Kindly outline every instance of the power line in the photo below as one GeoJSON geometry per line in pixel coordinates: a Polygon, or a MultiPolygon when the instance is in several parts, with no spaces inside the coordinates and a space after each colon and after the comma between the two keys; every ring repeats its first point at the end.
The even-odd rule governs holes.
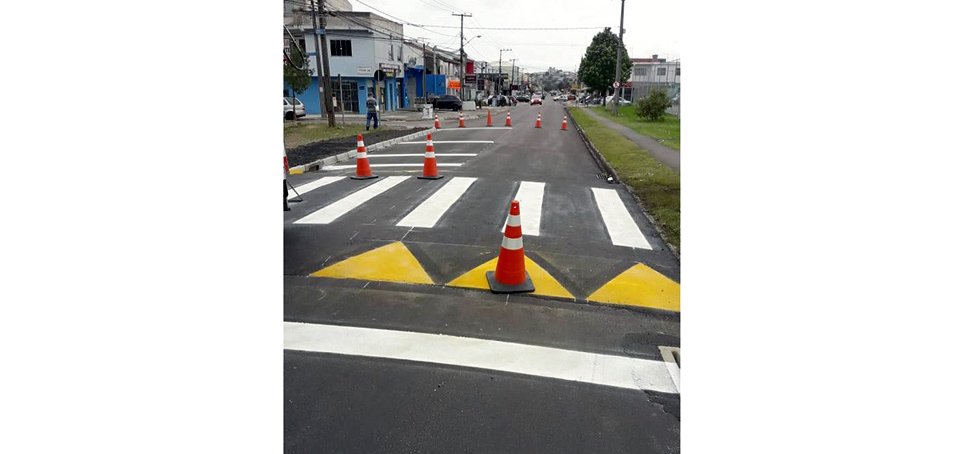
{"type": "MultiPolygon", "coordinates": [[[[469,29],[492,30],[508,30],[531,31],[549,31],[572,30],[601,30],[606,27],[464,27],[469,29]]],[[[460,28],[456,26],[421,24],[408,24],[411,25],[421,27],[446,28],[460,28]]]]}

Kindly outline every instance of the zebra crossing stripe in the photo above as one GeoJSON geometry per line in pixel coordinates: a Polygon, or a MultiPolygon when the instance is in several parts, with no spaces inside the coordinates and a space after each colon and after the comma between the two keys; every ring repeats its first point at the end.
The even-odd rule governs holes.
{"type": "Polygon", "coordinates": [[[318,188],[340,180],[346,178],[345,176],[329,176],[318,179],[295,188],[296,192],[295,194],[293,188],[288,191],[288,199],[295,197],[299,194],[305,194],[313,190],[318,188]]]}
{"type": "Polygon", "coordinates": [[[653,250],[645,238],[615,190],[599,188],[591,188],[599,211],[613,244],[619,246],[625,246],[653,250]]]}
{"type": "MultiPolygon", "coordinates": [[[[540,224],[545,183],[522,181],[514,198],[520,202],[522,235],[538,236],[540,233],[540,224]]],[[[508,224],[509,220],[507,215],[506,222],[501,226],[500,231],[504,231],[504,227],[508,224]]]]}
{"type": "Polygon", "coordinates": [[[296,224],[328,224],[342,216],[348,212],[397,185],[410,178],[406,176],[394,176],[388,177],[355,192],[294,222],[296,224]]]}
{"type": "Polygon", "coordinates": [[[454,177],[397,223],[397,226],[410,227],[432,228],[449,208],[460,198],[477,178],[471,177],[454,177]]]}

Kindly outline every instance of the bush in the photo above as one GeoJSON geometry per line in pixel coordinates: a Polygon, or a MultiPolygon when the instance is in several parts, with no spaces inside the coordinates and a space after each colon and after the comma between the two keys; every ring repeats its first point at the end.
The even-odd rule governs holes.
{"type": "Polygon", "coordinates": [[[650,91],[649,96],[638,99],[635,105],[635,112],[638,117],[647,119],[649,121],[657,121],[661,120],[666,109],[672,106],[672,102],[664,90],[655,89],[650,91]]]}

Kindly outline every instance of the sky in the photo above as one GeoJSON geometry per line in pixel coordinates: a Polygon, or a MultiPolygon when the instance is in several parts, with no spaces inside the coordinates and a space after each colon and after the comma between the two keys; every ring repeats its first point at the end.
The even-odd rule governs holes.
{"type": "MultiPolygon", "coordinates": [[[[528,71],[542,71],[551,67],[575,71],[593,36],[605,27],[610,27],[615,34],[619,29],[621,0],[349,0],[354,11],[370,11],[404,23],[404,33],[407,37],[420,38],[432,44],[454,49],[459,45],[459,28],[419,27],[410,24],[458,27],[461,19],[451,13],[469,13],[473,16],[465,18],[466,51],[471,59],[497,62],[500,49],[513,49],[502,53],[503,64],[513,58],[528,71]],[[576,30],[476,30],[468,27],[497,27],[596,28],[576,30]]],[[[651,0],[626,0],[624,22],[626,31],[623,38],[630,57],[649,57],[654,54],[670,60],[679,58],[679,2],[651,0]]]]}

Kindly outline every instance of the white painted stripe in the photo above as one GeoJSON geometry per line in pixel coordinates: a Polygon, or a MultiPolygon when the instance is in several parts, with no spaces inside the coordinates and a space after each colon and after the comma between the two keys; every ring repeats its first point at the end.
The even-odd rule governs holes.
{"type": "Polygon", "coordinates": [[[295,194],[292,188],[288,192],[288,199],[291,198],[296,197],[298,192],[301,195],[305,194],[313,190],[318,188],[340,180],[346,178],[345,176],[327,176],[302,185],[295,188],[296,192],[295,194]]]}
{"type": "MultiPolygon", "coordinates": [[[[495,141],[487,140],[479,140],[457,141],[439,141],[441,140],[435,142],[435,144],[491,144],[495,141]]],[[[402,144],[420,144],[424,143],[427,144],[426,142],[414,141],[409,142],[399,142],[402,144]]],[[[469,128],[462,128],[465,129],[471,129],[469,128]]]]}
{"type": "Polygon", "coordinates": [[[593,353],[484,339],[380,329],[288,322],[284,322],[284,349],[291,350],[413,361],[498,371],[622,388],[674,394],[678,392],[662,361],[593,353]]]}
{"type": "Polygon", "coordinates": [[[677,391],[679,394],[680,374],[680,369],[674,356],[675,350],[679,357],[680,351],[679,347],[674,347],[658,346],[672,380],[677,391]]]}
{"type": "Polygon", "coordinates": [[[454,177],[397,223],[397,226],[429,228],[433,228],[443,215],[466,191],[477,178],[471,177],[454,177]]]}
{"type": "Polygon", "coordinates": [[[630,214],[625,207],[616,190],[599,188],[591,188],[599,211],[614,245],[648,249],[652,249],[630,214]]]}
{"type": "Polygon", "coordinates": [[[502,246],[504,249],[511,250],[519,250],[523,248],[523,242],[521,237],[515,238],[503,237],[502,246]]]}
{"type": "Polygon", "coordinates": [[[393,176],[382,179],[347,196],[296,221],[295,224],[327,224],[333,221],[359,206],[409,178],[406,176],[393,176]]]}
{"type": "MultiPolygon", "coordinates": [[[[370,164],[370,168],[393,167],[423,167],[424,163],[397,163],[393,164],[370,164]]],[[[357,165],[332,165],[323,167],[319,170],[332,170],[355,169],[357,165]]],[[[462,163],[438,163],[437,167],[459,167],[463,165],[462,163]]]]}
{"type": "MultiPolygon", "coordinates": [[[[519,188],[513,200],[518,200],[520,203],[520,214],[522,221],[522,231],[523,235],[539,236],[540,232],[540,225],[544,187],[545,183],[533,182],[524,182],[520,183],[519,188]]],[[[504,224],[500,231],[504,231],[504,224]]],[[[508,216],[505,223],[508,224],[508,216]]]]}
{"type": "MultiPolygon", "coordinates": [[[[387,154],[379,154],[375,153],[370,155],[370,159],[373,159],[383,157],[421,157],[426,156],[426,154],[416,153],[409,153],[387,154]]],[[[477,153],[443,153],[435,152],[436,156],[445,156],[466,157],[477,156],[477,153]]]]}

